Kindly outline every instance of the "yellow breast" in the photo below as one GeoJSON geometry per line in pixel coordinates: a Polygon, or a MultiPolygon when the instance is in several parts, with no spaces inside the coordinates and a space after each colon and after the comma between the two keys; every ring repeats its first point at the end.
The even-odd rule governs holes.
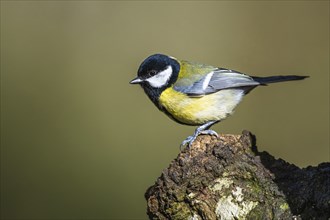
{"type": "Polygon", "coordinates": [[[160,95],[159,100],[160,105],[166,109],[175,119],[183,123],[193,125],[200,125],[213,120],[217,121],[225,118],[232,113],[234,109],[241,100],[244,94],[242,90],[235,89],[227,90],[221,90],[215,93],[214,93],[199,97],[190,97],[185,94],[176,91],[171,87],[167,89],[160,95]]]}

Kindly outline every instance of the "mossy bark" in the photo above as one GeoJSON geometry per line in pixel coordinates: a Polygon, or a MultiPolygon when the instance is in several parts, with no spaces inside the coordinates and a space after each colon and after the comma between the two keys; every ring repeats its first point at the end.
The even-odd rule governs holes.
{"type": "Polygon", "coordinates": [[[190,149],[187,148],[180,153],[162,173],[154,185],[149,188],[145,195],[148,206],[147,213],[151,219],[189,219],[193,220],[202,219],[290,219],[296,218],[309,219],[327,219],[330,215],[330,195],[329,191],[330,177],[330,163],[325,163],[316,168],[301,169],[282,160],[277,160],[266,152],[259,153],[256,148],[254,136],[245,130],[242,135],[222,135],[218,138],[206,135],[198,137],[190,149]],[[314,182],[318,186],[313,186],[314,182]]]}

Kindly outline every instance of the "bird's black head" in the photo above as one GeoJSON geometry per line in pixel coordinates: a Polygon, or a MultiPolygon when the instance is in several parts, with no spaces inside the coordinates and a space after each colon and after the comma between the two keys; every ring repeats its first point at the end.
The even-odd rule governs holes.
{"type": "Polygon", "coordinates": [[[160,54],[154,54],[145,59],[140,66],[138,70],[138,77],[134,79],[129,83],[134,84],[140,84],[143,86],[149,86],[156,89],[158,88],[167,87],[174,83],[177,78],[178,74],[180,70],[180,65],[178,61],[174,58],[166,55],[160,54]]]}
{"type": "Polygon", "coordinates": [[[140,84],[145,91],[151,100],[156,104],[158,98],[162,91],[169,87],[177,80],[180,69],[180,65],[178,61],[174,58],[166,55],[160,54],[154,54],[145,59],[140,66],[138,70],[138,76],[129,83],[134,84],[140,84]]]}

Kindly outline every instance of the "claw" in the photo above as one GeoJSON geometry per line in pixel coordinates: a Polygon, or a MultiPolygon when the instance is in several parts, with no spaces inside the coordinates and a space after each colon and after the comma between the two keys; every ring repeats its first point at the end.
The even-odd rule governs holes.
{"type": "Polygon", "coordinates": [[[201,131],[200,134],[211,135],[218,137],[220,136],[217,134],[218,133],[213,130],[203,130],[205,131],[201,131]]]}
{"type": "Polygon", "coordinates": [[[207,123],[206,123],[199,127],[195,130],[194,134],[195,135],[189,136],[182,142],[180,146],[180,150],[182,150],[184,146],[188,144],[188,148],[191,148],[192,143],[193,143],[200,134],[211,135],[218,137],[218,135],[215,131],[211,130],[205,130],[212,126],[214,124],[218,122],[219,121],[211,121],[207,123]]]}
{"type": "Polygon", "coordinates": [[[189,136],[181,143],[180,148],[181,152],[182,151],[185,145],[186,146],[188,143],[188,148],[190,148],[192,144],[197,137],[198,136],[189,136]]]}

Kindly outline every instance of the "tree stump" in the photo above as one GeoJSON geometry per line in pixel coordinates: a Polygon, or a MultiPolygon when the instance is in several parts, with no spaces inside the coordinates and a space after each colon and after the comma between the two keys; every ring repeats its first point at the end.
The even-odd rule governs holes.
{"type": "Polygon", "coordinates": [[[186,148],[171,162],[168,168],[164,170],[153,186],[149,187],[145,195],[147,202],[147,212],[150,219],[188,219],[192,220],[203,219],[323,219],[330,218],[330,163],[324,163],[316,167],[309,167],[301,169],[280,159],[276,159],[266,152],[257,152],[255,137],[249,131],[243,131],[243,135],[221,135],[217,138],[213,136],[203,135],[199,136],[190,149],[186,148]]]}

